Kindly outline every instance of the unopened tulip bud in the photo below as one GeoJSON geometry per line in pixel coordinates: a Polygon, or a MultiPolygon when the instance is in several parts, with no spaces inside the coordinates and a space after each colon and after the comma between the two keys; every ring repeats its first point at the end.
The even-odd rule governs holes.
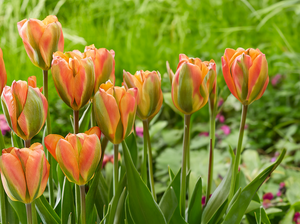
{"type": "Polygon", "coordinates": [[[1,96],[4,87],[5,87],[7,80],[7,76],[6,72],[3,58],[3,54],[1,48],[0,49],[0,94],[1,96]]]}

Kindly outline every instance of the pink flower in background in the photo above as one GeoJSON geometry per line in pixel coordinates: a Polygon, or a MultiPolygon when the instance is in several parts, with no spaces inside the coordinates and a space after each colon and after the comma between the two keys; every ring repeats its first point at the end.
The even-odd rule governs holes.
{"type": "Polygon", "coordinates": [[[298,212],[297,211],[294,215],[293,220],[296,224],[300,224],[300,213],[298,212]]]}
{"type": "Polygon", "coordinates": [[[272,78],[271,83],[273,86],[276,86],[279,82],[281,80],[282,76],[281,74],[278,74],[276,75],[272,78]]]}
{"type": "Polygon", "coordinates": [[[275,152],[274,157],[271,158],[271,162],[275,162],[277,158],[280,154],[279,152],[275,152]]]}
{"type": "Polygon", "coordinates": [[[216,119],[220,121],[222,123],[224,123],[225,119],[225,117],[223,115],[219,113],[218,115],[217,113],[216,119]]]}
{"type": "Polygon", "coordinates": [[[262,203],[264,208],[266,208],[270,207],[271,203],[271,201],[274,197],[274,196],[273,194],[269,192],[269,193],[264,194],[263,197],[263,203],[262,203]]]}
{"type": "Polygon", "coordinates": [[[229,135],[231,132],[231,130],[229,126],[225,125],[223,125],[223,127],[222,125],[220,129],[223,130],[223,131],[225,135],[229,135]]]}
{"type": "Polygon", "coordinates": [[[283,182],[281,182],[279,186],[279,189],[276,195],[278,196],[276,197],[279,197],[283,195],[281,194],[285,194],[286,188],[285,187],[285,183],[283,182]]]}
{"type": "Polygon", "coordinates": [[[7,123],[6,119],[5,118],[4,114],[0,114],[0,126],[2,133],[2,135],[4,135],[11,130],[8,124],[7,123]]]}
{"type": "Polygon", "coordinates": [[[137,125],[136,130],[136,135],[142,138],[143,136],[143,127],[138,127],[137,125]]]}
{"type": "Polygon", "coordinates": [[[209,136],[209,132],[202,132],[198,134],[200,135],[198,136],[204,136],[208,137],[209,136]]]}
{"type": "Polygon", "coordinates": [[[218,107],[222,106],[224,102],[223,98],[220,98],[218,103],[218,107]]]}

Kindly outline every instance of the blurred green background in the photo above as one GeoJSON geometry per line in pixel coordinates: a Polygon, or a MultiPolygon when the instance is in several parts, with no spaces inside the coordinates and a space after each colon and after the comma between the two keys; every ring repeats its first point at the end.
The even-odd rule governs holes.
{"type": "MultiPolygon", "coordinates": [[[[241,104],[233,98],[225,85],[221,69],[221,58],[226,48],[258,48],[265,54],[268,61],[270,80],[269,86],[261,99],[250,105],[247,120],[246,143],[243,163],[246,175],[249,180],[255,176],[275,154],[284,148],[288,149],[288,154],[275,177],[265,185],[260,194],[271,192],[276,194],[280,182],[285,182],[288,190],[282,199],[284,205],[280,207],[276,201],[272,215],[275,220],[283,215],[296,201],[300,201],[300,185],[299,181],[300,149],[299,113],[300,103],[300,43],[300,0],[211,0],[203,1],[181,0],[163,0],[157,1],[143,0],[128,0],[124,1],[110,0],[62,0],[58,1],[16,0],[11,1],[4,0],[0,2],[0,47],[2,48],[8,77],[8,86],[13,80],[26,79],[33,75],[37,76],[38,86],[42,86],[42,71],[32,64],[27,55],[17,29],[17,22],[25,18],[37,18],[41,20],[50,14],[56,15],[62,25],[65,39],[65,51],[78,50],[83,51],[85,46],[93,44],[98,48],[104,47],[115,51],[116,83],[121,85],[123,69],[132,73],[138,70],[158,70],[162,76],[162,87],[165,94],[165,101],[162,111],[152,125],[152,135],[158,193],[164,190],[168,165],[175,168],[180,166],[182,127],[182,118],[171,109],[170,91],[171,87],[166,72],[166,61],[170,62],[171,67],[175,70],[178,62],[180,52],[192,57],[198,57],[204,60],[214,59],[217,63],[219,92],[225,101],[221,114],[225,120],[217,122],[218,140],[217,144],[215,180],[218,184],[218,176],[224,173],[224,158],[229,158],[226,150],[229,143],[234,149],[236,145],[241,109],[241,104]]],[[[206,176],[208,138],[204,136],[208,129],[208,108],[204,107],[193,116],[192,150],[196,175],[206,176]],[[199,159],[203,166],[199,168],[199,159]]],[[[52,127],[54,133],[65,135],[71,130],[70,117],[72,112],[58,97],[50,74],[50,101],[52,127]]],[[[41,138],[41,134],[35,140],[36,142],[41,138]]]]}

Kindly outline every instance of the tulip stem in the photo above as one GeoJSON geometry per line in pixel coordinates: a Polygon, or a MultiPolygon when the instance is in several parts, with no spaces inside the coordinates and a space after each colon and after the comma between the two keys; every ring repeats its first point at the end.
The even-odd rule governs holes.
{"type": "MultiPolygon", "coordinates": [[[[145,127],[143,127],[143,135],[144,145],[143,152],[143,156],[142,160],[143,160],[141,167],[141,175],[143,180],[146,185],[148,185],[147,176],[147,139],[145,133],[145,129],[144,129],[145,127]]],[[[144,126],[144,122],[143,125],[144,126]]]]}
{"type": "Polygon", "coordinates": [[[238,171],[242,149],[242,145],[243,141],[244,132],[246,117],[247,113],[248,105],[243,105],[242,110],[241,120],[240,125],[239,136],[235,159],[234,163],[233,172],[232,170],[231,186],[229,196],[229,201],[228,199],[229,203],[233,197],[235,193],[236,183],[236,178],[238,171]]]}
{"type": "MultiPolygon", "coordinates": [[[[43,92],[46,99],[48,103],[47,117],[46,122],[47,133],[48,135],[52,133],[51,130],[51,125],[49,100],[48,99],[48,70],[43,70],[43,92]]],[[[54,192],[53,177],[52,168],[51,168],[53,163],[52,160],[52,156],[48,150],[46,150],[46,156],[49,162],[50,166],[48,184],[49,198],[49,202],[52,207],[53,207],[55,202],[54,199],[54,192]]]]}
{"type": "Polygon", "coordinates": [[[209,163],[208,176],[207,187],[207,191],[205,205],[208,203],[210,197],[212,185],[213,177],[214,159],[214,155],[215,137],[215,117],[216,117],[213,111],[210,111],[211,115],[210,116],[210,140],[209,163]]]}
{"type": "Polygon", "coordinates": [[[31,203],[25,204],[26,206],[27,221],[27,224],[32,224],[32,212],[31,203]]]}
{"type": "Polygon", "coordinates": [[[181,179],[180,198],[180,213],[183,218],[185,217],[186,197],[186,173],[187,169],[186,165],[187,159],[187,154],[189,150],[190,132],[190,121],[191,115],[184,115],[184,129],[183,148],[182,160],[181,175],[181,179]]]}
{"type": "Polygon", "coordinates": [[[30,138],[29,140],[24,140],[24,142],[25,148],[29,148],[31,143],[31,142],[30,138]]]}
{"type": "Polygon", "coordinates": [[[151,188],[151,192],[153,197],[155,201],[157,200],[155,192],[154,184],[153,167],[152,155],[151,144],[149,130],[149,124],[148,120],[144,120],[143,123],[143,127],[144,133],[143,133],[146,138],[148,145],[148,156],[149,172],[149,176],[151,188]]]}
{"type": "Polygon", "coordinates": [[[113,192],[115,196],[116,194],[116,192],[118,184],[118,146],[119,146],[118,144],[114,144],[114,157],[113,176],[114,179],[112,180],[114,180],[113,185],[113,192]]]}
{"type": "Polygon", "coordinates": [[[81,224],[86,224],[86,207],[85,203],[86,205],[85,200],[85,185],[81,185],[80,187],[79,185],[80,191],[80,197],[81,201],[80,199],[81,205],[81,224]]]}

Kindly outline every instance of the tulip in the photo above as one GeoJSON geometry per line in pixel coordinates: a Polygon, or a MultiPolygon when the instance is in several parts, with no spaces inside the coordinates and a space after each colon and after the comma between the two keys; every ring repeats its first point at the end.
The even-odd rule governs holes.
{"type": "Polygon", "coordinates": [[[114,58],[116,53],[112,50],[108,51],[107,49],[103,48],[96,49],[94,45],[90,45],[85,47],[85,57],[91,57],[94,63],[95,77],[94,94],[98,91],[100,85],[105,83],[105,82],[109,80],[113,83],[115,83],[115,62],[114,58]]]}
{"type": "Polygon", "coordinates": [[[100,161],[101,155],[101,148],[100,139],[101,133],[99,127],[93,127],[88,131],[84,133],[74,134],[68,134],[65,138],[61,135],[53,134],[46,136],[44,141],[46,147],[54,158],[59,164],[61,169],[69,181],[81,186],[86,184],[90,180],[93,178],[95,172],[98,165],[100,161]]]}
{"type": "Polygon", "coordinates": [[[160,74],[155,71],[151,72],[147,71],[137,71],[134,76],[124,70],[123,74],[123,78],[126,88],[138,88],[138,98],[137,115],[142,121],[147,119],[151,120],[159,111],[162,105],[163,101],[163,96],[161,88],[161,78],[160,74]]]}
{"type": "Polygon", "coordinates": [[[70,107],[75,111],[77,111],[88,103],[93,92],[95,79],[94,66],[93,61],[90,57],[86,57],[80,52],[75,50],[75,51],[63,53],[59,52],[54,53],[53,58],[51,72],[52,70],[52,75],[56,89],[61,99],[70,107]]]}
{"type": "Polygon", "coordinates": [[[1,48],[0,49],[0,94],[1,96],[4,87],[5,87],[7,80],[7,76],[6,72],[3,58],[3,54],[1,48]]]}
{"type": "Polygon", "coordinates": [[[135,118],[136,111],[137,105],[137,88],[131,88],[127,90],[123,87],[114,87],[112,83],[108,81],[106,84],[102,84],[97,92],[94,97],[94,101],[93,108],[95,115],[96,121],[102,132],[113,144],[118,144],[122,142],[132,131],[135,118]]]}
{"type": "Polygon", "coordinates": [[[259,49],[254,49],[250,48],[246,50],[242,48],[238,48],[237,50],[231,49],[226,49],[223,57],[222,58],[222,66],[224,78],[227,85],[232,94],[244,105],[248,105],[257,100],[262,96],[266,89],[269,81],[268,70],[268,66],[267,61],[265,55],[261,53],[259,49]]]}
{"type": "Polygon", "coordinates": [[[12,86],[5,86],[1,98],[2,107],[8,124],[11,129],[21,138],[24,140],[29,140],[36,135],[40,131],[44,124],[47,116],[48,104],[46,99],[37,87],[31,77],[28,85],[26,81],[13,81],[12,86]]]}
{"type": "Polygon", "coordinates": [[[207,76],[208,78],[207,82],[209,97],[209,104],[211,113],[215,113],[216,112],[215,110],[217,106],[217,80],[216,65],[213,59],[212,59],[208,62],[209,61],[204,61],[203,64],[208,68],[208,72],[207,76]]]}
{"type": "Polygon", "coordinates": [[[172,98],[173,102],[177,109],[186,115],[190,115],[203,107],[207,103],[208,99],[208,90],[206,84],[205,78],[209,70],[205,63],[198,58],[188,58],[186,55],[182,54],[179,57],[179,63],[174,77],[170,78],[172,81],[172,98]]]}
{"type": "Polygon", "coordinates": [[[40,68],[44,70],[49,70],[51,66],[52,56],[54,52],[59,51],[63,51],[64,47],[64,41],[62,29],[61,25],[58,21],[57,17],[53,15],[49,15],[42,21],[35,19],[25,19],[21,21],[17,24],[20,37],[22,38],[25,49],[29,57],[33,64],[40,68]]]}
{"type": "Polygon", "coordinates": [[[46,158],[43,150],[43,146],[39,143],[35,143],[28,148],[24,148],[20,149],[13,147],[6,149],[2,150],[2,155],[0,158],[0,165],[1,177],[2,181],[5,191],[10,199],[14,201],[19,201],[27,204],[31,202],[42,195],[45,189],[47,182],[49,174],[50,166],[46,158]]]}

